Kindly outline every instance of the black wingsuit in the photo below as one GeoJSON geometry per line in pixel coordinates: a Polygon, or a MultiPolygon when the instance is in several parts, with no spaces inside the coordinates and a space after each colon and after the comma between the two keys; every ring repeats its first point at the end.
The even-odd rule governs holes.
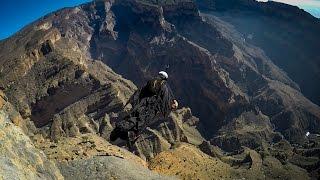
{"type": "Polygon", "coordinates": [[[114,141],[119,138],[127,141],[129,147],[132,146],[142,132],[150,125],[157,121],[160,117],[166,118],[170,114],[171,110],[171,105],[174,99],[173,94],[170,88],[167,83],[167,81],[160,78],[154,78],[156,79],[149,80],[146,85],[139,89],[132,95],[127,104],[131,103],[132,108],[123,119],[117,123],[115,129],[111,132],[110,136],[110,140],[114,141]]]}

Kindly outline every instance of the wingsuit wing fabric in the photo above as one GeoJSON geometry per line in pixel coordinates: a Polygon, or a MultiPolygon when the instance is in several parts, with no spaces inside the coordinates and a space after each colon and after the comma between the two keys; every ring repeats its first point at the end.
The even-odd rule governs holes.
{"type": "Polygon", "coordinates": [[[138,134],[146,128],[146,127],[160,119],[162,115],[163,118],[167,117],[171,111],[171,103],[173,99],[173,95],[171,89],[167,86],[166,82],[163,82],[155,95],[149,97],[145,97],[141,99],[138,97],[144,97],[141,94],[141,89],[138,89],[131,97],[128,102],[132,105],[132,109],[129,111],[128,115],[123,118],[123,120],[117,123],[116,127],[119,131],[123,132],[127,132],[132,131],[138,134]]]}

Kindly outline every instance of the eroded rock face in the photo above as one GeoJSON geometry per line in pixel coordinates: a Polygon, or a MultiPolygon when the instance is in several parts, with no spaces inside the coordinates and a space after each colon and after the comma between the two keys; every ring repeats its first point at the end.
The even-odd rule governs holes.
{"type": "MultiPolygon", "coordinates": [[[[17,48],[15,52],[7,52],[2,55],[2,72],[7,74],[0,78],[2,88],[6,93],[10,102],[16,107],[24,119],[28,119],[32,121],[37,129],[33,129],[27,128],[29,134],[41,130],[46,136],[56,141],[60,137],[76,136],[82,133],[91,132],[98,132],[100,119],[104,118],[106,113],[115,112],[119,111],[136,88],[134,84],[114,72],[108,67],[99,61],[93,61],[89,58],[85,56],[85,51],[81,53],[80,46],[74,46],[77,42],[61,37],[61,33],[57,29],[52,27],[47,29],[35,29],[31,26],[20,33],[27,33],[24,39],[14,38],[4,42],[3,47],[10,43],[10,48],[17,48]],[[15,64],[15,68],[12,69],[11,65],[15,64]]],[[[39,21],[39,26],[44,22],[39,21]]],[[[0,50],[6,50],[7,47],[2,49],[0,50]]]]}
{"type": "Polygon", "coordinates": [[[1,179],[63,179],[63,177],[58,169],[53,162],[48,160],[43,152],[35,148],[32,142],[23,132],[20,128],[12,123],[13,119],[12,118],[17,116],[17,113],[14,108],[6,99],[4,95],[1,90],[0,105],[0,170],[0,175],[1,179]]]}
{"type": "Polygon", "coordinates": [[[303,94],[313,102],[319,105],[320,100],[319,95],[319,90],[320,86],[314,82],[319,80],[319,53],[317,50],[320,38],[318,34],[320,27],[320,23],[319,19],[314,17],[300,8],[286,4],[270,1],[266,3],[260,3],[256,1],[244,0],[222,1],[224,0],[205,1],[200,0],[196,2],[205,15],[210,14],[225,22],[229,23],[242,34],[243,40],[257,46],[261,47],[274,63],[285,71],[291,79],[293,79],[300,87],[303,94]]]}
{"type": "Polygon", "coordinates": [[[192,144],[197,146],[201,144],[204,139],[197,129],[198,119],[192,115],[190,108],[182,108],[172,113],[168,119],[164,120],[152,125],[151,127],[148,127],[137,141],[135,145],[136,150],[139,154],[139,156],[147,159],[148,160],[155,157],[155,155],[172,148],[177,144],[184,142],[192,144]]]}

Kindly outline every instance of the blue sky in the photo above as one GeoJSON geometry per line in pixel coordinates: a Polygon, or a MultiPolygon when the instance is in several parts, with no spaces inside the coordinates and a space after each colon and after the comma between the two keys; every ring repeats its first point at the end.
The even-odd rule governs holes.
{"type": "Polygon", "coordinates": [[[28,24],[49,13],[64,7],[70,7],[75,6],[82,3],[90,1],[91,0],[0,0],[0,40],[6,38],[10,36],[28,24]]]}
{"type": "Polygon", "coordinates": [[[320,0],[275,0],[273,1],[278,1],[283,2],[289,4],[295,5],[303,9],[311,14],[316,17],[320,18],[320,0]]]}
{"type": "Polygon", "coordinates": [[[297,6],[302,9],[303,9],[311,14],[316,17],[320,18],[320,0],[257,0],[260,1],[264,1],[262,2],[269,1],[275,1],[284,3],[289,4],[296,6],[297,6]]]}
{"type": "MultiPolygon", "coordinates": [[[[10,36],[22,28],[26,25],[47,14],[51,12],[59,9],[65,7],[70,7],[75,6],[82,3],[90,1],[91,0],[0,0],[0,40],[6,38],[10,36]]],[[[320,18],[320,0],[273,0],[278,1],[298,6],[304,9],[314,15],[320,18]]],[[[258,0],[261,1],[268,1],[266,0],[258,0]]]]}
{"type": "Polygon", "coordinates": [[[307,5],[301,5],[300,8],[301,8],[308,12],[314,16],[320,18],[320,2],[319,0],[319,5],[318,7],[307,5]]]}

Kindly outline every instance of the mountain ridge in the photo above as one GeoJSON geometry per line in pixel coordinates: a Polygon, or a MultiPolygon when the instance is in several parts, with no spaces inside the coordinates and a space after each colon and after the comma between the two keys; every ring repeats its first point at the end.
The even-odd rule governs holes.
{"type": "Polygon", "coordinates": [[[234,8],[229,4],[225,2],[217,0],[215,4],[208,4],[213,1],[202,1],[198,4],[199,8],[214,16],[222,21],[227,22],[242,34],[244,40],[254,45],[259,47],[265,51],[266,55],[270,57],[274,63],[288,73],[288,76],[296,82],[302,89],[303,94],[316,104],[319,104],[319,86],[313,80],[319,80],[319,74],[318,72],[319,66],[318,62],[319,58],[317,51],[317,45],[319,41],[319,37],[317,33],[320,28],[320,23],[319,19],[314,17],[295,6],[274,2],[260,3],[249,0],[243,1],[237,1],[240,7],[234,8]],[[211,10],[205,7],[212,7],[211,10]],[[302,44],[301,42],[307,42],[302,44]]]}

